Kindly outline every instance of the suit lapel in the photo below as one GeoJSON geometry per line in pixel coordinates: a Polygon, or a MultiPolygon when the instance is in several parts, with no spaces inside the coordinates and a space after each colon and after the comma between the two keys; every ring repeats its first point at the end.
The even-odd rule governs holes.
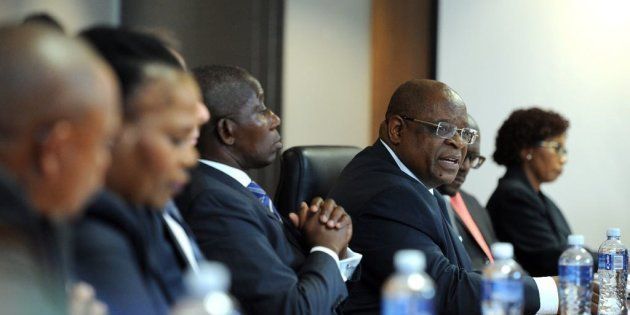
{"type": "MultiPolygon", "coordinates": [[[[448,214],[444,199],[441,194],[434,189],[432,194],[423,183],[408,175],[401,170],[380,140],[377,140],[373,146],[376,155],[384,158],[388,163],[392,172],[399,174],[412,183],[416,190],[420,195],[423,200],[427,203],[430,209],[434,210],[440,221],[444,237],[446,241],[445,246],[452,246],[456,261],[452,262],[467,270],[471,270],[472,265],[469,257],[450,224],[448,221],[448,214]]],[[[447,253],[450,250],[446,247],[444,255],[448,257],[447,253]]]]}
{"type": "Polygon", "coordinates": [[[299,232],[293,228],[289,226],[290,222],[285,218],[281,223],[272,212],[262,204],[247,188],[230,176],[208,165],[206,165],[200,162],[198,166],[201,171],[207,175],[218,179],[238,192],[246,199],[250,201],[251,204],[255,204],[256,210],[263,214],[267,219],[272,221],[272,224],[278,225],[282,231],[286,239],[301,252],[304,252],[303,248],[297,239],[299,232]]]}
{"type": "Polygon", "coordinates": [[[445,201],[441,194],[434,189],[434,199],[440,210],[444,227],[446,234],[446,238],[453,247],[455,254],[457,258],[457,265],[467,270],[471,270],[472,266],[472,263],[469,256],[465,250],[463,246],[462,242],[459,241],[459,238],[456,234],[446,218],[448,218],[448,215],[446,206],[445,201]]]}

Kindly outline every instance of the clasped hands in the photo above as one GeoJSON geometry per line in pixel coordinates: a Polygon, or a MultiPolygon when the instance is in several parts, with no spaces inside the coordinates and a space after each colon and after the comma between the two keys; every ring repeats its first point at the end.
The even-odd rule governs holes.
{"type": "Polygon", "coordinates": [[[322,246],[330,249],[337,253],[340,259],[345,258],[346,249],[352,235],[352,222],[350,217],[341,206],[337,205],[334,200],[330,199],[323,200],[321,197],[316,197],[311,202],[310,207],[306,202],[302,202],[299,209],[295,212],[289,214],[289,218],[293,225],[303,234],[308,245],[313,246],[322,246]]]}

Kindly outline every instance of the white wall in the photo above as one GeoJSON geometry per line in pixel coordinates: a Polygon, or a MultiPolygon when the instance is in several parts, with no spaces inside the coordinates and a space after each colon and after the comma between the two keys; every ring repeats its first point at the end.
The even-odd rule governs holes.
{"type": "MultiPolygon", "coordinates": [[[[456,89],[467,103],[469,111],[479,122],[482,130],[482,151],[488,158],[493,154],[496,131],[513,109],[537,104],[558,111],[569,119],[571,124],[568,134],[569,161],[562,176],[555,182],[541,188],[559,205],[568,218],[574,232],[585,234],[588,245],[597,246],[605,237],[605,228],[614,226],[622,228],[622,239],[630,245],[630,162],[630,35],[630,2],[609,0],[597,1],[573,0],[522,0],[502,1],[480,0],[442,0],[440,4],[438,35],[438,78],[456,89]]],[[[470,173],[464,187],[478,196],[481,202],[485,203],[505,170],[492,162],[470,173]]]]}
{"type": "Polygon", "coordinates": [[[323,0],[319,1],[305,0],[287,0],[285,10],[283,82],[283,132],[285,149],[297,145],[322,144],[343,144],[363,147],[371,141],[369,128],[371,108],[370,101],[370,15],[371,1],[359,0],[323,0]]]}
{"type": "Polygon", "coordinates": [[[35,12],[47,12],[57,19],[65,28],[69,33],[74,33],[88,26],[95,24],[119,25],[120,21],[120,0],[2,0],[0,3],[0,22],[5,23],[7,22],[12,23],[19,22],[26,16],[35,12]]]}

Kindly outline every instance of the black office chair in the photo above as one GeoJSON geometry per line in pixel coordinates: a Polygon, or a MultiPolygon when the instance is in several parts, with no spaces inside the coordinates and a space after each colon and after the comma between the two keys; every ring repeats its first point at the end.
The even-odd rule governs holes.
{"type": "Polygon", "coordinates": [[[335,182],[342,170],[361,149],[351,146],[296,146],[287,150],[282,154],[280,178],[276,192],[274,202],[279,212],[285,217],[291,212],[298,210],[299,204],[303,201],[309,203],[315,197],[320,196],[325,198],[332,186],[335,182]]]}

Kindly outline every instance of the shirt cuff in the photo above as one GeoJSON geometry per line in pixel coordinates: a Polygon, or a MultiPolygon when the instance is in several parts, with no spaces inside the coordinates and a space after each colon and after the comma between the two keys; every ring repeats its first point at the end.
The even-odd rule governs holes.
{"type": "Polygon", "coordinates": [[[315,246],[310,250],[310,254],[316,251],[320,251],[325,253],[332,257],[335,261],[338,267],[341,276],[344,282],[351,277],[358,266],[362,258],[362,255],[353,251],[349,248],[347,248],[346,253],[346,258],[340,261],[338,255],[332,250],[326,247],[320,246],[315,246]]]}
{"type": "Polygon", "coordinates": [[[540,308],[536,314],[557,314],[559,306],[559,302],[558,291],[556,284],[552,277],[535,277],[533,278],[538,288],[540,299],[540,308]]]}
{"type": "Polygon", "coordinates": [[[346,251],[346,258],[341,260],[339,263],[339,268],[344,282],[351,278],[358,266],[363,256],[359,253],[353,251],[348,247],[346,251]]]}

